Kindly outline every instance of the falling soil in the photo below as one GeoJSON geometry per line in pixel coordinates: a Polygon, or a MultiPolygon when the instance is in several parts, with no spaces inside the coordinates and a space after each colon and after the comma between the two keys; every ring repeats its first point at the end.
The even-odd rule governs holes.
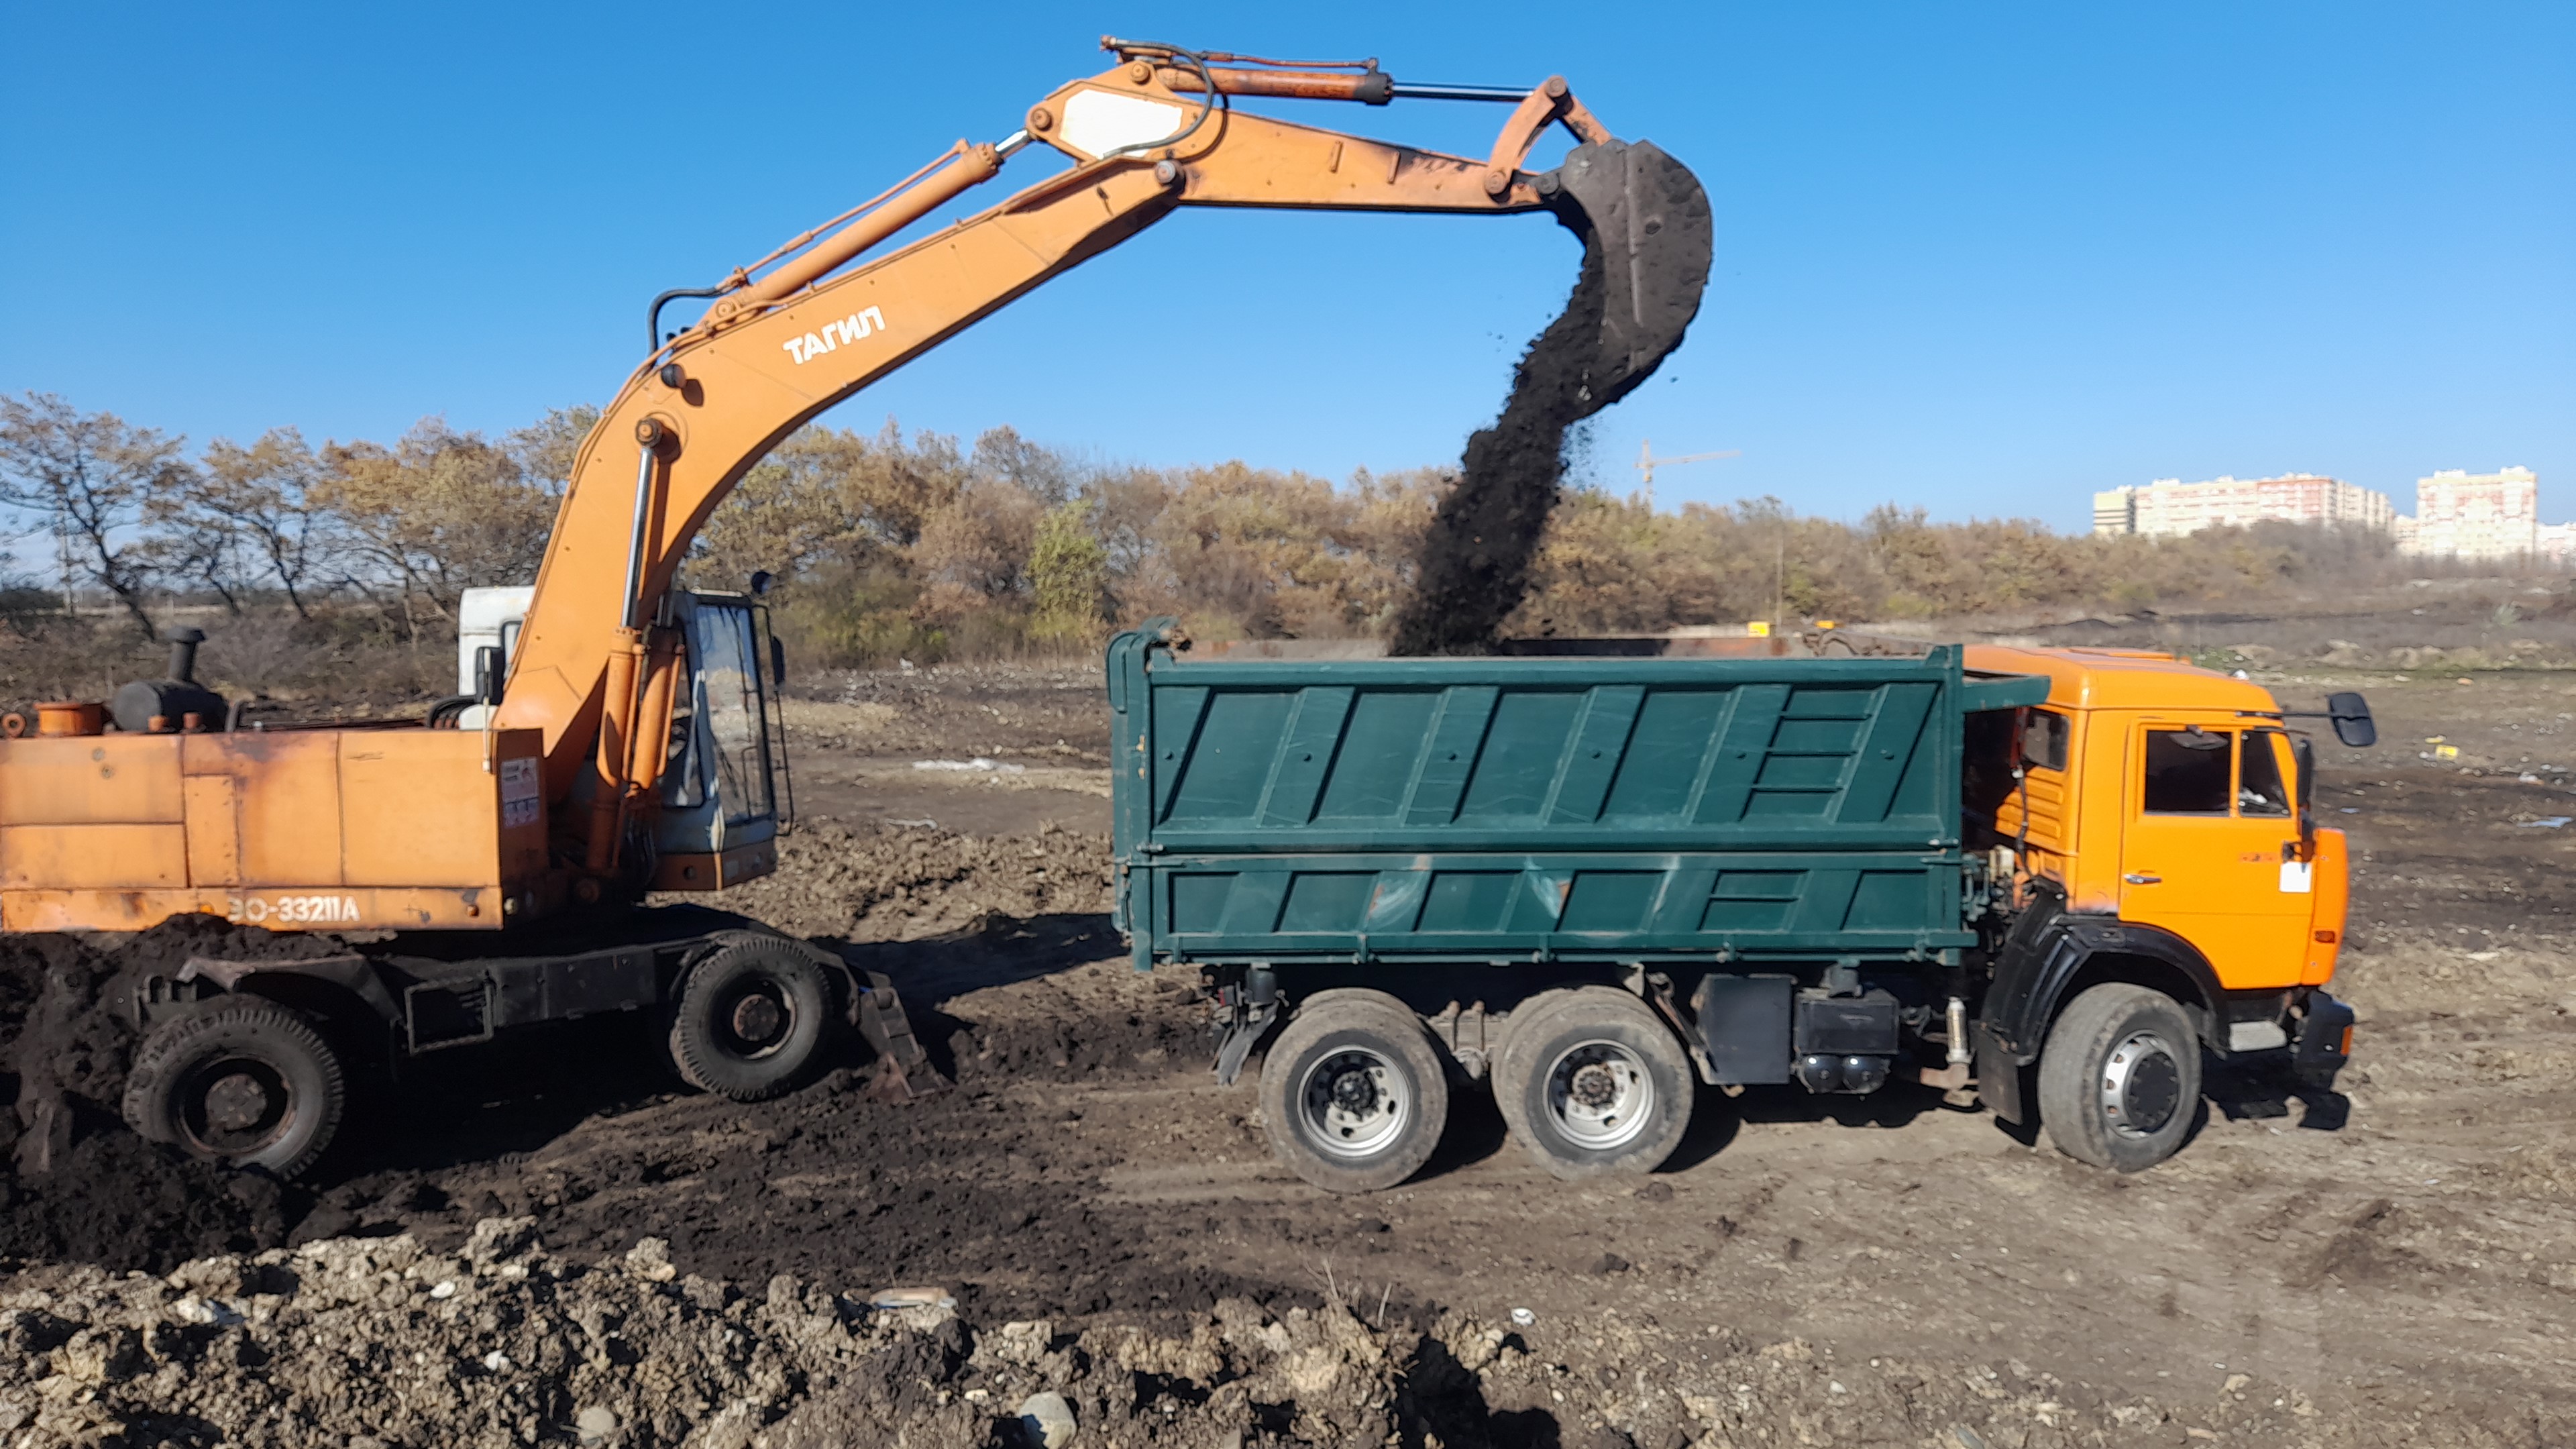
{"type": "Polygon", "coordinates": [[[1679,345],[1706,281],[1710,255],[1708,202],[1690,173],[1649,145],[1614,150],[1585,145],[1568,158],[1556,214],[1584,240],[1581,269],[1566,308],[1531,344],[1515,369],[1512,389],[1498,422],[1469,438],[1459,479],[1443,499],[1421,545],[1416,583],[1389,630],[1390,655],[1486,654],[1526,592],[1530,569],[1559,491],[1568,429],[1632,391],[1679,345]],[[1635,193],[1600,191],[1571,179],[1588,163],[1634,178],[1635,193]]]}

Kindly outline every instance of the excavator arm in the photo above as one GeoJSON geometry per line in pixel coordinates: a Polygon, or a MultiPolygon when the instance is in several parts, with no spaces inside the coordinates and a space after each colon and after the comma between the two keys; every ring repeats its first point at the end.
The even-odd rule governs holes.
{"type": "Polygon", "coordinates": [[[1694,313],[1706,267],[1707,202],[1688,172],[1649,145],[1616,142],[1557,78],[1527,93],[1455,87],[1406,87],[1367,64],[1237,63],[1238,58],[1109,40],[1119,64],[1046,95],[1002,142],[958,146],[885,194],[729,277],[700,322],[655,345],[584,442],[556,520],[495,723],[542,731],[544,786],[559,818],[583,771],[593,775],[592,807],[576,825],[592,871],[613,867],[623,817],[653,785],[672,693],[668,595],[694,534],[750,467],[813,417],[1019,296],[1188,205],[1503,215],[1553,209],[1572,226],[1618,229],[1614,258],[1676,244],[1700,249],[1686,297],[1654,295],[1651,280],[1618,297],[1603,333],[1605,376],[1652,368],[1694,313]],[[1266,96],[1379,104],[1408,96],[1514,102],[1491,153],[1482,160],[1407,147],[1233,110],[1231,96],[1266,96]],[[1050,146],[1073,164],[982,212],[858,266],[860,255],[995,175],[1028,145],[1050,146]],[[1561,171],[1535,176],[1520,169],[1547,128],[1561,123],[1582,143],[1561,171]]]}

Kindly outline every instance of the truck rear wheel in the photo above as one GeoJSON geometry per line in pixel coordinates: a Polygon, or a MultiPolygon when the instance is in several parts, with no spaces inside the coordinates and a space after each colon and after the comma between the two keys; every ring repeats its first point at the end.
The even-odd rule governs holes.
{"type": "Polygon", "coordinates": [[[1552,1175],[1566,1179],[1651,1171],[1669,1157],[1688,1129],[1697,1083],[1689,1060],[1673,1034],[1645,1003],[1624,990],[1590,987],[1532,997],[1515,1016],[1492,1073],[1494,1095],[1510,1131],[1552,1175]]]}
{"type": "Polygon", "coordinates": [[[1358,1193],[1390,1188],[1412,1176],[1430,1159],[1445,1131],[1449,1084],[1437,1049],[1416,1015],[1392,996],[1363,990],[1336,993],[1304,1004],[1274,1040],[1265,1057],[1259,1088],[1265,1127],[1275,1153],[1307,1182],[1332,1193],[1358,1193]]]}
{"type": "Polygon", "coordinates": [[[121,1105],[126,1122],[147,1139],[176,1146],[192,1156],[233,1168],[260,1167],[282,1178],[307,1170],[332,1141],[345,1109],[345,1085],[341,1062],[321,1034],[302,1016],[261,998],[229,995],[164,1024],[148,1035],[136,1057],[121,1105]]]}
{"type": "Polygon", "coordinates": [[[2171,997],[2145,986],[2107,982],[2084,990],[2062,1013],[2045,1041],[2038,1072],[2038,1103],[2043,1124],[2056,1148],[2079,1161],[2127,1174],[2143,1170],[2172,1156],[2191,1130],[2201,1095],[2202,1067],[2199,1040],[2187,1016],[2171,997]]]}
{"type": "Polygon", "coordinates": [[[670,1053],[679,1075],[693,1087],[741,1102],[769,1100],[802,1085],[820,1066],[833,1018],[834,996],[829,971],[798,944],[781,939],[748,935],[728,942],[689,969],[671,1020],[670,1053]]]}

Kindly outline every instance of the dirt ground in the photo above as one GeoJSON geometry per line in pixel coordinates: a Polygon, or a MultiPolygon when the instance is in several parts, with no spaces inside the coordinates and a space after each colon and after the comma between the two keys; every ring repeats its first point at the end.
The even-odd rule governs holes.
{"type": "MultiPolygon", "coordinates": [[[[2366,688],[2383,727],[2375,750],[2323,749],[2323,811],[2353,836],[2355,923],[2336,987],[2362,1014],[2344,1110],[2225,1090],[2178,1159],[2131,1179],[2086,1169],[1926,1092],[1814,1099],[1793,1088],[1704,1095],[1691,1140],[1649,1180],[1569,1186],[1524,1162],[1479,1094],[1467,1093],[1440,1157],[1412,1184],[1361,1200],[1322,1196],[1268,1158],[1249,1085],[1216,1088],[1187,984],[1130,973],[1106,916],[1104,708],[1090,670],[1012,669],[853,677],[795,714],[801,830],[778,878],[742,891],[738,907],[892,974],[956,1092],[900,1108],[862,1098],[845,1072],[784,1101],[747,1108],[677,1092],[634,1022],[591,1024],[450,1067],[368,1107],[319,1180],[158,1258],[99,1265],[171,1273],[178,1257],[382,1237],[414,1255],[465,1253],[481,1220],[518,1218],[559,1264],[620,1261],[649,1235],[678,1274],[848,1303],[900,1285],[941,1289],[962,1321],[944,1349],[908,1348],[864,1324],[722,1439],[686,1416],[594,1442],[788,1444],[787,1429],[906,1387],[905,1443],[1009,1442],[1004,1406],[1041,1381],[1065,1390],[1092,1444],[1328,1442],[1523,1446],[1897,1444],[1969,1449],[2088,1444],[2546,1445],[2576,1441],[2576,959],[2564,927],[2575,893],[2576,803],[2576,672],[2257,671],[2295,709],[2333,688],[2366,688]],[[993,769],[913,770],[915,760],[981,760],[993,769]]],[[[15,1401],[70,1372],[15,1312],[105,1323],[39,1235],[11,1238],[19,1274],[1,1289],[0,1352],[0,1445],[15,1401]]],[[[451,1442],[580,1442],[558,1398],[451,1442]]]]}

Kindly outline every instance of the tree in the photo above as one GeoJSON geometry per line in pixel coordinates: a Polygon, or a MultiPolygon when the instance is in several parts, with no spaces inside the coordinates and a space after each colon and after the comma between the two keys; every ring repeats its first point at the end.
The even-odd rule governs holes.
{"type": "Polygon", "coordinates": [[[148,507],[183,490],[193,472],[181,453],[182,441],[152,429],[131,427],[109,412],[83,415],[58,395],[28,392],[22,399],[0,398],[0,502],[51,515],[63,541],[65,571],[107,590],[149,642],[158,632],[142,602],[157,555],[142,527],[148,507]]]}
{"type": "Polygon", "coordinates": [[[386,586],[396,589],[406,631],[417,638],[423,614],[451,621],[459,595],[468,587],[527,583],[536,576],[561,492],[561,480],[533,479],[513,449],[474,432],[458,432],[434,416],[415,425],[392,449],[368,442],[326,446],[322,455],[329,469],[314,495],[347,528],[352,583],[362,588],[386,586]]]}
{"type": "Polygon", "coordinates": [[[332,518],[315,501],[328,472],[323,461],[292,427],[271,430],[248,448],[219,437],[206,448],[201,465],[182,492],[160,502],[155,512],[164,538],[176,542],[193,537],[220,541],[217,547],[180,545],[181,556],[204,561],[199,575],[239,614],[237,590],[226,581],[239,578],[246,561],[258,577],[274,583],[299,618],[311,618],[312,595],[334,560],[338,544],[332,518]]]}
{"type": "Polygon", "coordinates": [[[580,449],[601,415],[599,409],[585,404],[567,408],[552,408],[536,423],[509,433],[504,440],[504,448],[518,465],[525,480],[559,498],[569,484],[580,449]]]}
{"type": "Polygon", "coordinates": [[[1058,451],[1025,439],[1013,428],[1003,424],[978,434],[969,463],[976,473],[1013,483],[1049,506],[1062,504],[1074,495],[1078,470],[1071,460],[1058,451]]]}
{"type": "Polygon", "coordinates": [[[1087,643],[1097,638],[1109,606],[1109,551],[1088,529],[1093,506],[1088,499],[1074,499],[1050,508],[1039,520],[1027,568],[1035,604],[1034,635],[1062,643],[1087,643]]]}
{"type": "Polygon", "coordinates": [[[917,576],[929,586],[925,607],[935,616],[959,615],[1022,595],[1043,504],[1025,490],[1005,480],[988,478],[975,480],[925,520],[917,541],[907,552],[917,576]]]}

